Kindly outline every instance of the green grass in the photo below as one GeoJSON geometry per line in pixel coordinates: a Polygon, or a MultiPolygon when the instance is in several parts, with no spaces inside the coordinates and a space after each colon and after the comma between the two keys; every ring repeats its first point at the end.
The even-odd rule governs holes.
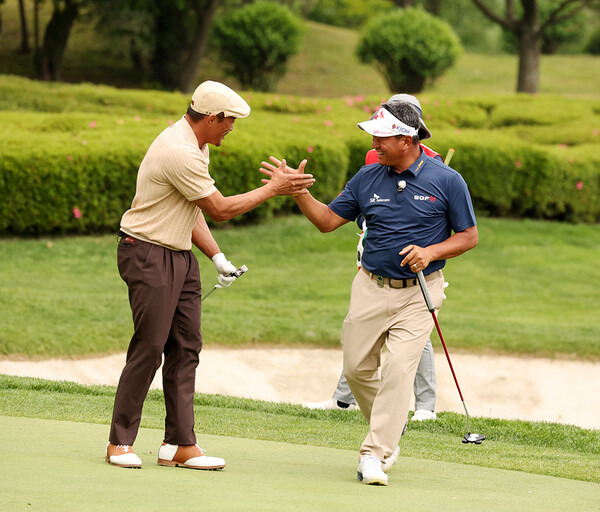
{"type": "MultiPolygon", "coordinates": [[[[448,347],[479,353],[487,352],[600,360],[600,327],[593,320],[600,306],[600,296],[596,290],[600,272],[596,263],[600,237],[599,226],[479,218],[480,243],[476,249],[448,262],[444,273],[450,284],[439,321],[448,347]]],[[[235,265],[248,265],[249,271],[228,289],[215,291],[203,305],[203,334],[206,345],[243,346],[268,345],[337,347],[343,319],[347,311],[351,281],[355,273],[356,225],[348,224],[333,233],[321,234],[302,216],[274,218],[260,225],[218,229],[214,233],[220,247],[235,265]]],[[[0,307],[4,314],[0,334],[0,354],[34,356],[77,356],[107,353],[126,350],[132,329],[126,289],[116,269],[116,237],[110,236],[0,240],[0,307]]],[[[198,256],[205,293],[217,283],[214,267],[207,257],[198,256]]]]}
{"type": "MultiPolygon", "coordinates": [[[[559,424],[472,418],[471,430],[485,434],[488,439],[481,445],[464,445],[460,440],[466,432],[465,416],[443,411],[436,422],[412,423],[402,442],[402,456],[518,471],[600,483],[600,432],[559,424]]],[[[356,450],[367,433],[367,425],[359,411],[318,411],[308,410],[296,405],[267,402],[215,395],[197,395],[195,402],[196,420],[196,431],[204,435],[215,435],[264,440],[348,450],[356,450]]],[[[0,376],[0,415],[102,424],[107,424],[110,420],[115,388],[106,386],[84,386],[72,383],[47,381],[36,379],[0,376]]],[[[150,391],[145,403],[142,427],[154,429],[164,429],[164,403],[161,391],[150,391]]]]}
{"type": "Polygon", "coordinates": [[[356,451],[214,435],[200,434],[199,441],[210,453],[224,457],[228,463],[224,471],[202,472],[163,467],[156,464],[156,451],[162,439],[160,429],[141,428],[135,447],[143,462],[143,470],[124,470],[104,464],[102,455],[107,429],[105,425],[30,418],[0,416],[0,429],[11,434],[11,442],[4,445],[2,453],[4,464],[0,465],[0,493],[3,509],[13,512],[40,510],[47,512],[83,511],[102,512],[125,508],[129,511],[187,511],[199,508],[207,510],[273,512],[330,511],[362,512],[376,505],[378,509],[397,510],[399,502],[404,512],[419,512],[425,509],[452,512],[478,512],[489,509],[495,512],[566,511],[588,512],[597,511],[600,497],[600,484],[485,467],[403,456],[389,474],[390,484],[387,488],[363,486],[356,479],[356,451]],[[34,449],[22,449],[30,446],[32,438],[36,440],[34,449]]]}

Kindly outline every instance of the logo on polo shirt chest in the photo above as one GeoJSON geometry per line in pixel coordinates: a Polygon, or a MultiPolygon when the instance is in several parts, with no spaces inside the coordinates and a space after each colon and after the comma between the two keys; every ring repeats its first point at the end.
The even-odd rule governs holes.
{"type": "Polygon", "coordinates": [[[432,196],[416,195],[414,195],[414,200],[419,201],[427,201],[434,202],[436,201],[436,197],[432,196]]]}
{"type": "Polygon", "coordinates": [[[382,198],[376,194],[374,193],[372,198],[369,199],[370,203],[374,203],[389,202],[390,200],[391,199],[382,198]]]}

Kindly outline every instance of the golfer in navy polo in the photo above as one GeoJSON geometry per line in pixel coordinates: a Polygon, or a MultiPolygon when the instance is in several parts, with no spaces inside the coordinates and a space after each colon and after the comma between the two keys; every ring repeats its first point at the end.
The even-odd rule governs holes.
{"type": "MultiPolygon", "coordinates": [[[[458,172],[425,154],[419,146],[418,129],[420,125],[419,113],[409,103],[385,103],[370,120],[357,125],[373,137],[372,146],[378,153],[378,163],[362,167],[346,186],[340,195],[327,206],[308,194],[296,195],[295,200],[307,218],[323,232],[332,231],[363,214],[366,220],[369,234],[364,247],[362,269],[353,280],[349,310],[344,322],[341,337],[344,361],[344,373],[361,410],[371,428],[360,449],[358,477],[365,484],[388,485],[387,472],[397,460],[401,435],[408,413],[414,378],[424,346],[434,326],[416,278],[418,272],[423,270],[436,312],[442,304],[444,281],[442,270],[447,259],[457,256],[475,247],[478,241],[476,221],[467,185],[458,172]],[[384,345],[387,350],[382,362],[381,356],[384,345]],[[381,379],[378,372],[381,365],[381,379]]],[[[295,170],[271,156],[272,165],[263,161],[263,173],[270,174],[278,167],[288,172],[304,172],[305,160],[295,170]]]]}

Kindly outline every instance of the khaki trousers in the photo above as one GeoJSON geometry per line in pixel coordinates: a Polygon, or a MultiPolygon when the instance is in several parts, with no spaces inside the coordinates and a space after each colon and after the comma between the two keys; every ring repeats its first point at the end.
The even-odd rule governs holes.
{"type": "MultiPolygon", "coordinates": [[[[432,315],[428,310],[419,285],[395,289],[385,285],[381,287],[362,270],[353,279],[349,311],[344,321],[341,337],[344,361],[343,370],[352,391],[362,412],[369,424],[369,432],[360,449],[360,456],[373,455],[382,460],[392,454],[399,441],[408,416],[410,400],[417,368],[425,345],[434,325],[432,315]],[[381,365],[381,354],[386,349],[384,361],[381,365]],[[381,366],[381,378],[378,370],[381,366]]],[[[434,306],[439,311],[443,298],[443,275],[440,270],[425,277],[434,306]]]]}
{"type": "Polygon", "coordinates": [[[164,441],[171,444],[190,445],[196,443],[193,405],[196,370],[202,345],[201,328],[201,287],[198,263],[192,251],[174,251],[159,245],[148,243],[125,235],[118,245],[118,266],[121,277],[128,284],[130,304],[133,316],[134,332],[129,345],[126,362],[119,381],[115,398],[109,441],[114,444],[132,445],[137,435],[141,419],[143,404],[151,383],[164,355],[163,373],[163,384],[166,412],[164,441]]]}

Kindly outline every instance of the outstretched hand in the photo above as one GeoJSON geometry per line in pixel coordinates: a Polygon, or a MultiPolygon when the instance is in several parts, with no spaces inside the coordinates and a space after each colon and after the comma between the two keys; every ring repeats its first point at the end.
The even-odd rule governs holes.
{"type": "Polygon", "coordinates": [[[304,169],[307,163],[306,159],[301,162],[297,169],[288,166],[285,159],[281,161],[271,155],[270,159],[273,164],[262,161],[260,171],[271,179],[261,179],[262,183],[273,186],[277,195],[297,195],[307,193],[306,189],[310,187],[315,181],[312,174],[304,174],[304,169]]]}

